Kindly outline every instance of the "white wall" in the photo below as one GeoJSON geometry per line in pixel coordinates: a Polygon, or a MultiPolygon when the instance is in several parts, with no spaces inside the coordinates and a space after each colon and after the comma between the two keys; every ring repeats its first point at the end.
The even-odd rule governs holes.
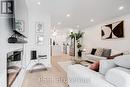
{"type": "Polygon", "coordinates": [[[1,53],[0,58],[0,78],[1,76],[0,81],[0,87],[6,87],[7,82],[6,84],[7,78],[6,80],[7,73],[6,75],[7,63],[7,53],[11,51],[15,51],[14,50],[22,48],[24,46],[21,44],[9,44],[8,42],[8,38],[13,34],[12,30],[9,25],[8,22],[8,18],[0,18],[0,28],[1,26],[0,31],[1,31],[0,34],[0,55],[1,53]]]}
{"type": "Polygon", "coordinates": [[[104,22],[95,26],[86,28],[84,31],[85,33],[83,41],[84,48],[91,47],[96,47],[111,48],[117,50],[123,51],[130,50],[130,33],[129,35],[130,29],[130,14],[120,17],[118,17],[114,19],[104,22]],[[124,20],[124,33],[125,37],[124,38],[114,39],[105,40],[101,40],[101,26],[112,23],[118,21],[122,21],[120,20],[124,20]]]}
{"type": "Polygon", "coordinates": [[[24,31],[20,33],[23,33],[27,38],[28,34],[28,27],[29,29],[28,24],[28,10],[26,2],[26,0],[14,0],[15,2],[15,20],[23,20],[24,24],[24,31]]]}
{"type": "MultiPolygon", "coordinates": [[[[28,24],[28,10],[27,5],[25,0],[15,0],[15,20],[22,20],[24,23],[24,29],[23,27],[24,31],[20,33],[24,34],[27,38],[28,36],[28,27],[29,29],[28,24]]],[[[26,44],[23,44],[23,55],[22,64],[22,68],[20,72],[14,82],[13,81],[12,87],[21,87],[22,83],[24,79],[25,73],[26,75],[26,68],[25,70],[26,62],[26,53],[25,48],[26,44]]]]}
{"type": "MultiPolygon", "coordinates": [[[[15,0],[15,20],[23,20],[24,22],[24,31],[21,33],[24,34],[27,38],[24,40],[28,40],[29,27],[29,23],[27,22],[29,22],[28,18],[29,20],[28,15],[28,8],[26,2],[26,0],[15,0]]],[[[23,66],[26,66],[26,49],[23,50],[25,51],[22,52],[24,52],[23,55],[24,53],[23,60],[23,66]]],[[[25,44],[24,43],[24,48],[26,47],[25,46],[27,45],[25,44]]]]}
{"type": "MultiPolygon", "coordinates": [[[[9,23],[9,17],[11,16],[4,15],[0,15],[0,28],[1,26],[0,31],[1,31],[0,34],[0,55],[1,53],[0,62],[0,78],[1,76],[0,81],[0,87],[8,87],[6,86],[7,84],[7,78],[6,80],[7,76],[6,78],[7,74],[6,72],[7,66],[7,54],[8,52],[23,48],[25,46],[22,44],[10,44],[8,43],[8,39],[13,33],[11,27],[11,25],[9,23]]],[[[28,29],[27,26],[27,18],[28,20],[27,16],[28,18],[27,14],[27,10],[25,2],[25,0],[15,0],[17,1],[16,4],[17,2],[16,9],[17,7],[16,16],[15,14],[16,19],[23,20],[25,21],[25,30],[24,34],[25,32],[27,35],[26,29],[28,29]]],[[[20,79],[16,79],[18,80],[14,83],[17,83],[22,80],[20,79]]],[[[17,87],[19,86],[15,86],[13,87],[17,87]]],[[[24,58],[25,60],[25,57],[24,58]]]]}
{"type": "Polygon", "coordinates": [[[29,18],[29,27],[28,38],[28,42],[25,47],[26,53],[26,59],[27,57],[26,61],[27,67],[31,67],[28,65],[32,65],[30,60],[31,58],[31,51],[33,50],[37,50],[38,56],[39,54],[43,55],[47,55],[47,59],[44,60],[44,65],[48,67],[52,66],[51,65],[51,63],[50,58],[51,60],[50,51],[50,33],[51,35],[50,30],[50,24],[51,26],[50,21],[50,15],[45,13],[44,14],[44,10],[43,12],[41,7],[40,9],[40,7],[36,5],[37,6],[32,6],[34,5],[29,2],[31,1],[26,0],[28,6],[29,18]],[[35,26],[36,22],[42,22],[44,25],[44,32],[42,33],[36,33],[35,26]],[[38,45],[36,42],[36,35],[39,35],[37,34],[44,35],[44,41],[43,45],[38,45]]]}

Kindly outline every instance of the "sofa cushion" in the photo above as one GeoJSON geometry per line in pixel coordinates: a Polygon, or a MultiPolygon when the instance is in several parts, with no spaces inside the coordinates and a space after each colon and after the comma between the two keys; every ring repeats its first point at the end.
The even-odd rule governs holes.
{"type": "Polygon", "coordinates": [[[95,62],[92,64],[91,64],[89,68],[92,70],[97,71],[98,73],[99,69],[99,65],[100,63],[101,62],[97,61],[95,62]]]}
{"type": "Polygon", "coordinates": [[[103,60],[107,59],[107,57],[103,57],[94,55],[88,54],[87,56],[86,54],[86,59],[88,59],[96,61],[103,60]]]}
{"type": "Polygon", "coordinates": [[[107,72],[105,76],[106,80],[117,87],[130,87],[130,70],[124,68],[118,67],[111,69],[107,72]]]}
{"type": "Polygon", "coordinates": [[[107,57],[111,55],[111,49],[103,49],[103,52],[101,56],[106,57],[107,57]]]}
{"type": "Polygon", "coordinates": [[[122,55],[124,56],[119,56],[114,59],[114,63],[119,66],[127,68],[130,68],[130,55],[122,55]]]}
{"type": "Polygon", "coordinates": [[[101,48],[97,48],[96,52],[95,53],[96,56],[101,56],[103,52],[103,49],[101,48]]]}
{"type": "Polygon", "coordinates": [[[91,54],[92,48],[87,48],[85,53],[87,54],[91,54]]]}
{"type": "Polygon", "coordinates": [[[104,76],[101,74],[99,74],[99,73],[92,70],[87,67],[82,66],[82,65],[77,64],[75,65],[70,65],[68,68],[67,77],[68,75],[68,83],[70,87],[116,87],[114,86],[105,80],[104,76]],[[74,78],[74,82],[73,80],[74,78]],[[86,81],[87,79],[87,83],[86,81]]]}
{"type": "Polygon", "coordinates": [[[113,60],[100,60],[99,73],[103,74],[104,76],[108,70],[112,68],[116,67],[116,65],[113,60]]]}
{"type": "Polygon", "coordinates": [[[68,68],[68,73],[73,73],[74,76],[78,76],[83,77],[89,78],[88,79],[92,77],[96,77],[103,78],[104,76],[100,74],[99,73],[94,71],[90,69],[88,68],[90,67],[86,67],[79,64],[74,64],[76,65],[69,65],[68,68]]]}

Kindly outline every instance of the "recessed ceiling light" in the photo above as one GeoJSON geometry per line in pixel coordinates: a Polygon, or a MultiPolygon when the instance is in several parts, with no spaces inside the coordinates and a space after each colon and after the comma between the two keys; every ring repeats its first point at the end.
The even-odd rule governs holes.
{"type": "Polygon", "coordinates": [[[90,22],[94,22],[94,19],[91,19],[90,22]]]}
{"type": "Polygon", "coordinates": [[[61,22],[56,23],[59,25],[61,25],[61,22]]]}
{"type": "Polygon", "coordinates": [[[66,17],[70,17],[70,14],[67,14],[66,17]]]}
{"type": "Polygon", "coordinates": [[[38,5],[42,4],[40,3],[42,2],[37,2],[38,5]]]}
{"type": "Polygon", "coordinates": [[[119,10],[123,10],[124,8],[124,6],[121,6],[117,9],[119,10]]]}

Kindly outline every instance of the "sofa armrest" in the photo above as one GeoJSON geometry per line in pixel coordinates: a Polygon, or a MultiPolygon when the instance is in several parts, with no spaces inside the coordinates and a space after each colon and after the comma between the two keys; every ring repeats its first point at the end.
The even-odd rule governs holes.
{"type": "Polygon", "coordinates": [[[91,54],[86,52],[87,51],[83,51],[82,54],[89,55],[87,54],[91,54]]]}
{"type": "Polygon", "coordinates": [[[86,56],[90,54],[86,52],[82,52],[82,58],[85,59],[86,59],[86,56]]]}
{"type": "Polygon", "coordinates": [[[117,87],[130,87],[130,82],[129,84],[130,80],[130,70],[129,70],[125,68],[120,67],[116,67],[116,68],[111,69],[107,72],[105,76],[106,80],[117,87]]]}
{"type": "Polygon", "coordinates": [[[71,87],[116,87],[114,86],[105,80],[104,76],[101,74],[99,74],[99,73],[92,70],[87,67],[82,66],[82,65],[77,64],[75,65],[70,65],[68,68],[67,74],[68,80],[68,85],[71,87]]]}

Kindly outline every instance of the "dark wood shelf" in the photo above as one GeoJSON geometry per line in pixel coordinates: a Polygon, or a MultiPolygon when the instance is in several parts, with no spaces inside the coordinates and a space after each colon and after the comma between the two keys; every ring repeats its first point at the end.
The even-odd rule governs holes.
{"type": "Polygon", "coordinates": [[[14,37],[10,37],[9,39],[8,37],[8,43],[14,43],[12,44],[17,43],[27,43],[27,41],[26,40],[14,37]]]}
{"type": "Polygon", "coordinates": [[[28,38],[26,36],[22,34],[15,30],[13,30],[14,33],[25,38],[28,38]]]}

